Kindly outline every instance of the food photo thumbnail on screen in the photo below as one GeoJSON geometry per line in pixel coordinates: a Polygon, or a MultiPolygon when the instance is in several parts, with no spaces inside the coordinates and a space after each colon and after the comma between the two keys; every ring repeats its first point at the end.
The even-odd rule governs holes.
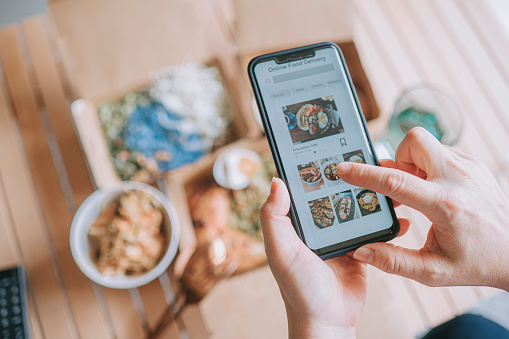
{"type": "Polygon", "coordinates": [[[366,164],[365,158],[362,150],[358,150],[354,151],[343,154],[343,158],[345,162],[352,162],[357,163],[366,164]]]}
{"type": "Polygon", "coordinates": [[[315,225],[318,229],[322,229],[330,227],[334,225],[336,226],[381,211],[379,200],[376,192],[360,187],[343,191],[338,193],[334,193],[329,197],[325,197],[309,201],[308,205],[315,225]]]}
{"type": "Polygon", "coordinates": [[[354,194],[359,205],[362,216],[369,215],[381,211],[379,200],[376,192],[363,188],[354,188],[354,194]]]}
{"type": "Polygon", "coordinates": [[[315,191],[324,188],[325,186],[324,180],[320,168],[318,161],[313,161],[308,163],[302,164],[297,166],[304,190],[306,193],[315,191]]]}
{"type": "Polygon", "coordinates": [[[311,161],[311,162],[298,165],[297,167],[305,193],[316,191],[323,188],[336,186],[342,184],[343,182],[337,172],[337,165],[342,162],[342,159],[347,162],[366,163],[362,150],[357,150],[355,151],[349,152],[342,155],[337,155],[322,159],[319,161],[311,161]]]}
{"type": "Polygon", "coordinates": [[[358,210],[351,190],[346,191],[342,192],[331,195],[331,198],[334,209],[338,218],[338,223],[342,223],[356,219],[360,217],[360,214],[358,210]]]}
{"type": "Polygon", "coordinates": [[[328,187],[335,186],[343,183],[337,172],[337,166],[342,162],[341,155],[337,155],[326,158],[320,160],[320,164],[323,171],[324,176],[326,183],[328,187]]]}
{"type": "Polygon", "coordinates": [[[315,225],[320,229],[332,226],[335,220],[335,215],[333,211],[332,205],[329,197],[325,197],[317,199],[308,202],[312,217],[315,225]]]}
{"type": "Polygon", "coordinates": [[[344,132],[343,124],[342,124],[336,104],[332,95],[314,99],[282,107],[287,125],[293,144],[298,144],[309,141],[344,132]]]}

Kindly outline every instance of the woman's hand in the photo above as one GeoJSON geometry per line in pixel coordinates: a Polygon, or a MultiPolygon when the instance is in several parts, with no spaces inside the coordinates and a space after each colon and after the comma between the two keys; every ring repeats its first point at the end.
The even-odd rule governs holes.
{"type": "MultiPolygon", "coordinates": [[[[308,248],[304,244],[298,237],[288,216],[290,204],[290,198],[285,184],[280,179],[274,179],[271,188],[271,193],[261,210],[261,219],[266,251],[270,267],[280,288],[287,312],[289,332],[290,338],[342,338],[355,337],[355,327],[361,315],[366,299],[366,270],[365,265],[347,255],[328,260],[324,262],[308,248]]],[[[409,228],[409,221],[405,219],[400,219],[402,234],[409,228]]]]}
{"type": "Polygon", "coordinates": [[[365,265],[347,256],[343,256],[324,262],[308,248],[304,244],[298,237],[288,216],[290,200],[286,186],[281,180],[275,178],[272,183],[270,195],[261,210],[261,219],[266,251],[270,267],[280,288],[287,312],[289,334],[290,338],[342,338],[355,337],[355,328],[363,309],[366,299],[366,270],[365,265]]]}
{"type": "Polygon", "coordinates": [[[353,256],[358,260],[372,265],[386,272],[406,277],[430,286],[459,285],[483,285],[501,288],[509,291],[509,202],[486,166],[453,149],[444,147],[432,135],[422,128],[414,128],[408,133],[396,152],[395,162],[384,163],[391,168],[349,163],[343,163],[338,166],[338,173],[343,180],[353,185],[365,187],[388,196],[400,203],[420,211],[433,222],[422,250],[412,250],[385,243],[368,244],[356,250],[353,256]]]}

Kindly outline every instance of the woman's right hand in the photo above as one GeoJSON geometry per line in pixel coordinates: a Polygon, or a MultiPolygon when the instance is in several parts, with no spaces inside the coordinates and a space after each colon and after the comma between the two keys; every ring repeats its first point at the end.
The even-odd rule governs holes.
{"type": "Polygon", "coordinates": [[[356,250],[353,255],[357,260],[374,266],[386,272],[406,277],[430,286],[471,285],[483,285],[501,288],[509,291],[509,202],[494,178],[485,165],[458,151],[441,145],[432,135],[422,128],[414,128],[408,133],[396,152],[395,161],[384,161],[384,167],[350,163],[343,163],[338,166],[338,173],[345,182],[370,189],[390,197],[395,201],[415,209],[427,216],[432,223],[426,242],[420,250],[407,249],[387,243],[374,243],[366,245],[356,250]]]}

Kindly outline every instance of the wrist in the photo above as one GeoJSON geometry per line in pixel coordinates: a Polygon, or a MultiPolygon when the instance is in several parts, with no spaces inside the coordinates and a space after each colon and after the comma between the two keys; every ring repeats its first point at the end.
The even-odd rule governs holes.
{"type": "Polygon", "coordinates": [[[509,292],[509,262],[508,264],[506,259],[505,261],[505,265],[499,265],[497,266],[493,269],[494,273],[493,275],[494,277],[489,285],[489,286],[501,289],[506,291],[509,292]]]}
{"type": "MultiPolygon", "coordinates": [[[[495,249],[489,258],[483,266],[488,270],[482,273],[486,273],[486,283],[482,285],[485,285],[501,289],[509,292],[509,258],[507,254],[509,247],[506,242],[502,248],[495,249]]],[[[504,233],[497,236],[498,239],[509,239],[509,232],[506,230],[504,233]]]]}
{"type": "Polygon", "coordinates": [[[312,339],[331,338],[346,339],[355,338],[355,327],[346,327],[335,325],[326,324],[319,321],[313,321],[309,320],[305,321],[293,320],[288,317],[288,331],[290,339],[312,339]]]}

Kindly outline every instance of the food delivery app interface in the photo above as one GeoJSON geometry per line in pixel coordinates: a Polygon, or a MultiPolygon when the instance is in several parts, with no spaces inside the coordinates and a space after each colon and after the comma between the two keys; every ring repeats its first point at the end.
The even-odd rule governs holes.
{"type": "Polygon", "coordinates": [[[307,245],[315,250],[389,228],[393,223],[386,198],[382,195],[364,188],[351,185],[343,181],[336,171],[337,164],[344,162],[353,162],[375,164],[363,127],[345,72],[340,63],[338,52],[332,48],[315,50],[315,56],[279,64],[274,60],[258,63],[254,70],[257,79],[286,175],[289,182],[297,211],[307,245]]]}

